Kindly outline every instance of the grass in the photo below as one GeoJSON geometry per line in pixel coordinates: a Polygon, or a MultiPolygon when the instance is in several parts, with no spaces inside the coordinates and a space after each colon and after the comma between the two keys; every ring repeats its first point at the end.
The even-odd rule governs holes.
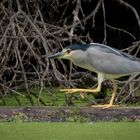
{"type": "Polygon", "coordinates": [[[140,126],[140,122],[115,122],[117,123],[109,122],[105,122],[99,123],[101,122],[95,123],[34,123],[36,122],[28,123],[21,123],[13,122],[11,123],[0,123],[0,137],[4,140],[32,140],[30,139],[37,140],[133,140],[139,140],[140,138],[140,132],[139,134],[140,126]]]}
{"type": "MultiPolygon", "coordinates": [[[[60,89],[58,88],[50,88],[44,89],[40,96],[39,93],[40,89],[36,87],[37,88],[32,88],[31,90],[34,94],[40,98],[45,102],[46,106],[66,106],[66,97],[64,92],[60,92],[60,89]]],[[[29,106],[31,105],[29,99],[25,96],[16,95],[16,99],[11,92],[11,95],[7,96],[4,97],[4,102],[3,101],[1,97],[0,99],[0,106],[29,106]],[[4,103],[5,102],[5,105],[4,103]]],[[[73,104],[76,106],[85,106],[91,103],[89,100],[90,99],[95,100],[94,96],[91,94],[87,95],[89,99],[86,98],[82,99],[79,94],[75,94],[75,95],[72,99],[73,104]]],[[[32,94],[31,96],[33,101],[33,105],[36,106],[44,106],[39,102],[38,98],[35,98],[32,94]]],[[[21,95],[26,95],[26,91],[25,90],[22,90],[18,91],[21,95]]],[[[139,102],[136,105],[134,102],[133,106],[140,105],[139,102]]],[[[109,94],[107,90],[107,94],[111,95],[109,94]]],[[[15,96],[15,93],[14,94],[15,96]]]]}
{"type": "MultiPolygon", "coordinates": [[[[41,94],[40,97],[45,103],[48,106],[66,106],[66,99],[65,94],[64,92],[60,92],[58,88],[55,88],[51,89],[44,89],[41,94]],[[51,92],[48,92],[49,91],[51,92]]],[[[6,106],[19,106],[19,104],[20,102],[20,106],[29,106],[31,105],[29,99],[25,96],[23,96],[17,95],[15,100],[15,96],[12,95],[12,94],[8,96],[3,97],[5,98],[4,99],[6,106]],[[18,99],[18,103],[17,101],[16,99],[18,99]]],[[[73,103],[75,103],[77,105],[83,105],[83,106],[88,103],[87,102],[85,99],[83,100],[80,98],[73,98],[73,103]]],[[[32,94],[31,96],[33,100],[34,106],[44,106],[39,102],[38,98],[35,98],[32,94]]],[[[39,89],[34,89],[36,88],[32,89],[33,92],[38,96],[39,96],[39,89]]],[[[26,91],[22,90],[24,91],[18,91],[20,94],[25,95],[26,93],[26,91]]],[[[3,101],[4,100],[0,99],[0,106],[4,106],[3,101]]],[[[77,97],[79,97],[79,94],[77,94],[77,97]]]]}

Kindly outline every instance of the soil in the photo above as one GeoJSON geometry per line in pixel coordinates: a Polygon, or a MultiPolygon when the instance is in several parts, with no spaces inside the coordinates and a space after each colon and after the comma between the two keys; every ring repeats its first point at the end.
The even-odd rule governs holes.
{"type": "Polygon", "coordinates": [[[140,107],[133,107],[127,108],[129,107],[117,108],[113,108],[103,109],[99,108],[79,107],[81,108],[73,107],[1,107],[0,110],[0,120],[3,121],[12,121],[18,119],[20,119],[24,121],[38,121],[57,122],[62,122],[71,121],[75,122],[78,121],[82,122],[87,121],[91,122],[92,121],[119,121],[123,120],[132,121],[140,120],[140,107]]]}

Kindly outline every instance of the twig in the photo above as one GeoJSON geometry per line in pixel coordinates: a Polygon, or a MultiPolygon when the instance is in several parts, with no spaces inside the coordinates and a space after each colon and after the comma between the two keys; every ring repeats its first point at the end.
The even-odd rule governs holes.
{"type": "Polygon", "coordinates": [[[122,5],[130,9],[134,14],[136,18],[138,24],[139,30],[140,32],[140,18],[138,14],[136,9],[131,5],[126,2],[125,2],[122,0],[115,0],[118,2],[122,5]]]}

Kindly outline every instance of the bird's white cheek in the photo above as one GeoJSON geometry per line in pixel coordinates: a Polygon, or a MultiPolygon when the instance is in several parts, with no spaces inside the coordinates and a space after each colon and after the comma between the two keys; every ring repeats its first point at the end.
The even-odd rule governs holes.
{"type": "Polygon", "coordinates": [[[70,52],[69,54],[65,54],[63,57],[64,59],[68,59],[71,60],[72,58],[72,54],[70,52]]]}

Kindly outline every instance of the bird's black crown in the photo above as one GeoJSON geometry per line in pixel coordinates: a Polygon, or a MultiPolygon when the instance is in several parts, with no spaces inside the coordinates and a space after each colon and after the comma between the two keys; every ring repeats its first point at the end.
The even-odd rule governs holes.
{"type": "Polygon", "coordinates": [[[90,44],[73,44],[75,45],[70,45],[66,47],[66,49],[77,50],[87,50],[90,46],[90,44]]]}

